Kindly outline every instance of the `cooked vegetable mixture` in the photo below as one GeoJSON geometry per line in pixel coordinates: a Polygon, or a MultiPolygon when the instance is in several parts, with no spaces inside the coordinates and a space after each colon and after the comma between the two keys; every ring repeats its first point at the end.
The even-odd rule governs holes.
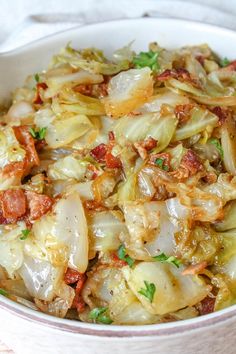
{"type": "Polygon", "coordinates": [[[109,61],[98,49],[75,50],[69,45],[53,58],[48,70],[29,76],[22,87],[14,92],[10,107],[1,107],[0,148],[0,294],[29,307],[55,316],[108,325],[116,324],[141,325],[186,319],[210,313],[236,303],[236,62],[217,57],[206,44],[171,51],[162,48],[156,43],[151,43],[147,52],[135,53],[129,45],[115,52],[109,61]]]}

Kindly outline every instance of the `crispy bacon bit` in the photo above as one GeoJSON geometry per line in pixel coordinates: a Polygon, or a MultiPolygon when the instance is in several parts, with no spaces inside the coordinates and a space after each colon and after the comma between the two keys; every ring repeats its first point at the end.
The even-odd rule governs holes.
{"type": "Polygon", "coordinates": [[[115,157],[109,150],[106,154],[105,158],[106,166],[109,168],[120,168],[122,167],[121,160],[117,157],[115,157]]]}
{"type": "MultiPolygon", "coordinates": [[[[80,295],[84,285],[87,278],[85,274],[84,273],[80,273],[76,271],[73,271],[78,273],[77,274],[77,278],[78,278],[75,290],[75,296],[73,301],[72,308],[76,308],[78,312],[79,313],[83,312],[85,308],[85,303],[83,299],[80,295]]],[[[75,279],[75,272],[73,277],[72,275],[71,281],[75,279]]],[[[72,269],[68,269],[71,271],[72,271],[72,269]]],[[[71,283],[66,283],[69,284],[73,284],[71,283]]],[[[66,278],[66,275],[65,276],[66,278]]]]}
{"type": "Polygon", "coordinates": [[[80,280],[81,278],[84,274],[79,272],[76,270],[69,268],[67,268],[67,270],[64,276],[64,280],[66,284],[73,284],[80,280]]]}
{"type": "Polygon", "coordinates": [[[146,159],[148,155],[148,151],[152,150],[153,149],[157,146],[157,140],[151,137],[148,137],[148,138],[142,141],[136,142],[135,141],[134,146],[137,151],[142,159],[146,159]]]}
{"type": "Polygon", "coordinates": [[[35,143],[33,138],[31,135],[27,126],[20,126],[18,127],[13,127],[16,138],[19,142],[24,148],[26,152],[26,156],[24,162],[24,176],[25,176],[30,172],[31,168],[35,166],[39,166],[40,161],[37,153],[35,147],[35,143]]]}
{"type": "Polygon", "coordinates": [[[97,84],[80,84],[74,87],[73,90],[87,96],[93,97],[102,98],[108,95],[108,83],[110,79],[110,77],[106,76],[108,77],[104,77],[104,82],[97,84]]]}
{"type": "Polygon", "coordinates": [[[86,277],[85,273],[80,273],[79,272],[80,276],[77,283],[76,288],[76,293],[79,294],[81,293],[83,287],[87,277],[86,277]]]}
{"type": "Polygon", "coordinates": [[[106,97],[108,94],[108,82],[104,83],[106,82],[99,84],[97,85],[98,89],[97,87],[98,93],[98,97],[101,98],[106,97]]]}
{"type": "Polygon", "coordinates": [[[26,194],[27,202],[29,210],[29,216],[30,220],[35,220],[39,218],[43,215],[47,213],[51,208],[53,203],[52,199],[48,196],[43,194],[39,194],[31,191],[26,191],[25,194],[26,194]]]}
{"type": "Polygon", "coordinates": [[[76,293],[72,304],[72,308],[75,308],[76,309],[78,313],[82,313],[85,309],[86,305],[81,295],[79,295],[76,293]]]}
{"type": "Polygon", "coordinates": [[[149,158],[150,163],[155,165],[158,166],[156,163],[157,160],[159,159],[163,160],[162,170],[163,169],[167,171],[171,170],[170,169],[170,154],[168,153],[160,153],[158,154],[151,154],[150,156],[150,160],[149,158]]]}
{"type": "Polygon", "coordinates": [[[37,83],[36,88],[36,93],[33,103],[36,104],[42,104],[43,102],[43,101],[41,97],[41,90],[46,90],[48,87],[46,83],[42,82],[43,83],[37,83]]]}
{"type": "Polygon", "coordinates": [[[201,301],[197,307],[198,310],[200,315],[203,315],[208,314],[214,312],[214,308],[216,299],[213,297],[207,296],[201,301]]]}
{"type": "Polygon", "coordinates": [[[37,152],[42,150],[47,144],[45,140],[46,139],[39,139],[41,140],[36,140],[35,145],[36,150],[37,152]]]}
{"type": "Polygon", "coordinates": [[[185,104],[181,105],[177,105],[175,108],[174,112],[176,117],[179,121],[179,124],[182,124],[186,122],[190,119],[191,115],[191,111],[194,106],[193,104],[185,104]]]}
{"type": "Polygon", "coordinates": [[[20,161],[22,162],[13,162],[7,165],[2,169],[3,177],[8,178],[15,177],[20,182],[21,179],[24,173],[24,165],[25,165],[24,161],[20,161]]]}
{"type": "Polygon", "coordinates": [[[198,171],[203,171],[204,168],[198,156],[195,152],[190,149],[189,149],[182,159],[179,167],[176,171],[172,172],[171,175],[179,180],[188,178],[195,175],[198,171]]]}
{"type": "Polygon", "coordinates": [[[189,72],[185,69],[181,68],[177,69],[167,69],[159,75],[157,77],[158,80],[161,81],[165,81],[171,79],[169,78],[181,79],[185,81],[191,81],[192,79],[189,72]]]}
{"type": "Polygon", "coordinates": [[[191,176],[195,175],[198,171],[203,170],[203,166],[198,156],[193,150],[189,149],[185,155],[183,157],[181,161],[181,165],[183,165],[187,167],[187,168],[190,172],[190,176],[191,176]]]}
{"type": "Polygon", "coordinates": [[[196,79],[192,77],[190,73],[186,69],[182,68],[177,68],[179,69],[168,69],[156,77],[157,80],[163,82],[173,78],[180,81],[185,82],[189,82],[196,87],[199,87],[199,84],[196,79]]]}
{"type": "Polygon", "coordinates": [[[107,167],[110,168],[118,168],[122,167],[122,165],[120,159],[112,154],[111,152],[114,145],[114,144],[113,140],[109,145],[101,144],[96,147],[90,151],[90,155],[94,157],[97,161],[101,162],[105,162],[107,167]]]}
{"type": "Polygon", "coordinates": [[[97,146],[90,151],[90,155],[99,162],[104,162],[105,160],[105,156],[107,152],[107,145],[103,143],[101,143],[101,144],[97,146]]]}
{"type": "Polygon", "coordinates": [[[231,62],[226,66],[222,68],[221,69],[221,70],[228,71],[235,71],[236,69],[236,60],[235,60],[231,62]]]}
{"type": "Polygon", "coordinates": [[[194,265],[192,265],[186,268],[182,273],[182,275],[195,275],[201,273],[207,266],[207,262],[205,261],[203,261],[194,265]]]}
{"type": "Polygon", "coordinates": [[[0,193],[0,200],[3,218],[13,222],[16,222],[17,219],[23,216],[26,212],[26,199],[24,193],[21,189],[13,190],[14,189],[9,189],[0,193]]]}
{"type": "Polygon", "coordinates": [[[203,67],[204,65],[204,61],[205,59],[203,55],[198,55],[197,57],[196,55],[196,59],[203,67]]]}
{"type": "Polygon", "coordinates": [[[107,209],[98,202],[94,200],[87,200],[85,201],[84,201],[83,205],[86,210],[91,211],[103,211],[107,209]]]}
{"type": "Polygon", "coordinates": [[[74,89],[75,92],[78,92],[84,95],[88,96],[92,96],[93,89],[93,85],[89,84],[80,84],[74,87],[74,89]]]}
{"type": "Polygon", "coordinates": [[[205,182],[209,184],[215,183],[217,180],[217,175],[216,173],[212,171],[213,172],[207,172],[206,176],[203,177],[204,182],[205,182]]]}
{"type": "Polygon", "coordinates": [[[121,259],[120,260],[118,256],[114,251],[111,255],[112,260],[114,263],[115,267],[120,268],[126,266],[127,266],[127,262],[121,259]]]}
{"type": "Polygon", "coordinates": [[[226,121],[230,114],[229,110],[226,108],[222,108],[218,106],[217,106],[212,109],[211,108],[211,112],[218,116],[219,118],[219,124],[220,126],[224,124],[225,120],[226,121]]]}

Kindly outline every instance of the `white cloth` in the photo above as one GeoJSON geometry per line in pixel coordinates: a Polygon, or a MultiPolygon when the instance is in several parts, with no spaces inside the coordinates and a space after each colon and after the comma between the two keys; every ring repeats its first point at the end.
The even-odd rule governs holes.
{"type": "Polygon", "coordinates": [[[0,37],[0,51],[8,51],[45,36],[66,29],[86,24],[103,21],[122,18],[133,18],[145,16],[156,17],[167,17],[194,20],[218,25],[236,30],[236,0],[230,0],[226,1],[220,0],[128,0],[40,0],[0,0],[0,22],[1,26],[0,37]]]}

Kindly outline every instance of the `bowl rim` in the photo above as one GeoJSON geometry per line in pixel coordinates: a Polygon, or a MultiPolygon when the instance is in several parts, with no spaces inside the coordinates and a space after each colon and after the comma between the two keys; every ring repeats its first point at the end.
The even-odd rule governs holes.
{"type": "MultiPolygon", "coordinates": [[[[25,320],[49,327],[55,330],[63,331],[73,333],[79,335],[83,335],[97,337],[125,338],[126,340],[130,337],[159,337],[169,335],[177,335],[204,327],[212,326],[229,321],[236,317],[236,304],[213,313],[185,320],[171,322],[158,324],[144,325],[113,325],[111,326],[99,324],[87,323],[74,320],[59,318],[37,311],[15,302],[3,296],[0,296],[0,309],[4,310],[25,320]]],[[[0,57],[5,56],[12,56],[17,54],[22,51],[29,50],[33,47],[41,44],[46,41],[56,39],[65,34],[69,34],[87,27],[94,28],[110,25],[116,23],[128,22],[137,23],[146,21],[163,23],[168,22],[174,23],[185,26],[189,26],[208,31],[220,32],[226,35],[232,35],[236,37],[236,32],[230,29],[214,25],[202,23],[197,21],[168,18],[169,17],[155,18],[144,17],[142,18],[133,18],[119,19],[89,24],[78,26],[49,35],[12,50],[0,53],[0,57]]]]}

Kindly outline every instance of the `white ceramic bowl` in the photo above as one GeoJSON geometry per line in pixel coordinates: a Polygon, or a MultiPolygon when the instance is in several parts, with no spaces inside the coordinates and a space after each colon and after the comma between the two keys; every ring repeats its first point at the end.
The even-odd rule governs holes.
{"type": "MultiPolygon", "coordinates": [[[[234,345],[236,332],[236,305],[209,315],[188,320],[163,324],[140,326],[110,326],[90,324],[51,317],[39,312],[32,311],[1,296],[0,303],[0,338],[19,354],[73,354],[77,353],[90,354],[166,354],[207,354],[211,353],[220,354],[224,351],[228,354],[236,353],[234,345]]],[[[33,43],[15,51],[0,55],[0,99],[8,97],[11,90],[18,85],[20,85],[27,74],[36,72],[46,67],[50,57],[70,40],[74,46],[83,47],[95,46],[103,49],[107,54],[135,39],[134,48],[138,50],[145,50],[149,42],[156,41],[162,46],[172,48],[192,44],[207,43],[218,53],[231,59],[236,58],[236,32],[208,25],[186,21],[167,19],[136,19],[134,20],[122,20],[97,24],[67,31],[33,43]]]]}

